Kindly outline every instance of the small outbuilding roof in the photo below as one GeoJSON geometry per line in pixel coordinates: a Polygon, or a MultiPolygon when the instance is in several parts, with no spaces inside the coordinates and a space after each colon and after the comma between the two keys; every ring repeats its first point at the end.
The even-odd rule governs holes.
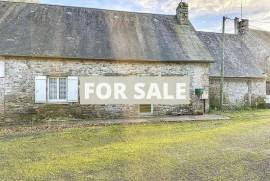
{"type": "Polygon", "coordinates": [[[252,52],[255,57],[256,57],[255,61],[257,65],[267,72],[269,72],[270,74],[270,67],[266,67],[267,64],[270,65],[270,32],[263,31],[257,30],[255,30],[251,29],[245,38],[244,40],[246,44],[252,52]]]}
{"type": "Polygon", "coordinates": [[[124,12],[86,8],[36,4],[4,2],[0,2],[0,55],[25,56],[53,57],[66,58],[92,59],[113,60],[159,61],[211,62],[213,59],[205,46],[198,37],[192,25],[179,25],[175,16],[169,15],[164,15],[124,12]]]}
{"type": "Polygon", "coordinates": [[[270,32],[266,31],[251,29],[250,29],[248,34],[249,36],[254,38],[261,43],[262,43],[262,44],[270,53],[270,32]]]}
{"type": "MultiPolygon", "coordinates": [[[[224,71],[225,77],[248,78],[260,78],[264,77],[263,72],[256,62],[256,54],[254,54],[254,50],[250,49],[246,42],[246,37],[238,35],[232,34],[225,34],[225,50],[224,71]]],[[[204,42],[213,58],[215,59],[215,63],[210,66],[210,76],[216,77],[220,77],[220,70],[222,58],[222,53],[221,49],[222,43],[222,34],[218,33],[202,32],[197,32],[200,39],[204,42]]]]}
{"type": "Polygon", "coordinates": [[[256,57],[255,62],[261,69],[266,75],[267,76],[267,80],[270,81],[270,32],[258,30],[255,30],[251,29],[245,38],[245,41],[250,50],[252,51],[254,56],[256,57]]]}

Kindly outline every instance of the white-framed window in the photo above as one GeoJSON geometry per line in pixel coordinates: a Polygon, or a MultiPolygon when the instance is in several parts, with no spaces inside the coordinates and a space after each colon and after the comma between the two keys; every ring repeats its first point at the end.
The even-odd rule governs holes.
{"type": "Polygon", "coordinates": [[[66,102],[67,100],[67,78],[63,77],[49,77],[48,80],[48,101],[51,102],[66,102]]]}
{"type": "Polygon", "coordinates": [[[65,77],[52,77],[42,76],[38,76],[36,77],[35,78],[35,102],[38,103],[74,103],[78,102],[78,77],[73,76],[65,77]]]}
{"type": "Polygon", "coordinates": [[[140,104],[139,107],[139,113],[142,114],[153,114],[153,105],[151,104],[140,104]]]}

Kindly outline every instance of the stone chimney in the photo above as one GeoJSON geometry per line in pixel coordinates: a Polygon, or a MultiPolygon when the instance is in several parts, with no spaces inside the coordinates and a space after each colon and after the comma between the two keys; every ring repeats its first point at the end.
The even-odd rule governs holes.
{"type": "Polygon", "coordinates": [[[189,19],[188,4],[185,2],[180,2],[177,8],[176,13],[177,20],[180,25],[188,25],[189,23],[189,19]]]}
{"type": "Polygon", "coordinates": [[[240,35],[242,35],[246,34],[249,30],[249,20],[247,19],[242,19],[239,23],[238,27],[240,27],[238,29],[240,30],[238,31],[240,35]]]}
{"type": "Polygon", "coordinates": [[[240,20],[237,16],[234,20],[234,22],[235,34],[239,34],[242,35],[246,34],[249,30],[249,20],[247,19],[242,19],[240,20]]]}

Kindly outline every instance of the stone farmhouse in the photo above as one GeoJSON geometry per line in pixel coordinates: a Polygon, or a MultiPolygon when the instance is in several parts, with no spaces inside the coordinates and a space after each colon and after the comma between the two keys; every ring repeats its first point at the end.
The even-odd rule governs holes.
{"type": "MultiPolygon", "coordinates": [[[[218,51],[221,35],[216,33],[197,32],[188,19],[188,4],[181,2],[176,10],[176,15],[163,15],[115,11],[107,10],[26,3],[5,2],[0,1],[0,115],[1,123],[29,121],[31,119],[66,118],[70,119],[121,118],[130,117],[197,114],[209,111],[209,99],[214,106],[218,97],[218,92],[220,52],[218,51]],[[188,76],[190,80],[190,105],[81,105],[79,99],[79,76],[104,76],[188,76]],[[196,89],[203,89],[205,93],[204,101],[196,95],[196,89]]],[[[266,72],[261,69],[265,67],[262,61],[268,58],[270,44],[264,36],[270,40],[266,32],[248,31],[246,33],[234,35],[227,35],[226,43],[231,45],[226,47],[226,64],[225,73],[226,77],[225,90],[227,104],[232,106],[237,105],[253,104],[266,97],[266,72]]]]}
{"type": "MultiPolygon", "coordinates": [[[[195,88],[203,88],[208,92],[209,82],[209,67],[213,60],[208,51],[197,35],[195,30],[188,20],[188,14],[186,4],[179,4],[176,16],[160,15],[102,10],[85,8],[57,6],[23,3],[0,2],[1,31],[0,42],[0,50],[1,60],[4,68],[1,80],[1,112],[6,121],[17,121],[28,120],[31,115],[39,119],[53,117],[64,117],[82,119],[128,117],[137,117],[147,113],[155,115],[178,114],[193,114],[203,112],[203,103],[194,93],[195,88]],[[80,105],[78,94],[78,76],[130,76],[134,75],[141,76],[186,76],[190,77],[191,99],[190,105],[180,105],[176,106],[168,105],[80,105]]],[[[205,101],[205,110],[209,107],[208,100],[205,101]]]]}

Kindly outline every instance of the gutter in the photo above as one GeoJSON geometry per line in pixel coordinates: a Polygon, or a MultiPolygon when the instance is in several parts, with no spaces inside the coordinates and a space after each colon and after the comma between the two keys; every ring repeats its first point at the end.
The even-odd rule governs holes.
{"type": "Polygon", "coordinates": [[[79,57],[81,58],[75,57],[69,57],[51,56],[36,56],[18,55],[0,55],[0,57],[3,57],[7,59],[16,58],[26,58],[35,59],[33,58],[41,59],[45,59],[64,60],[69,60],[92,61],[100,61],[119,62],[148,62],[165,63],[214,63],[214,60],[162,60],[144,59],[130,59],[112,58],[95,58],[79,57]]]}
{"type": "MultiPolygon", "coordinates": [[[[223,78],[228,79],[261,79],[265,80],[266,78],[267,77],[261,76],[256,77],[258,76],[226,76],[223,78]]],[[[210,80],[211,78],[214,79],[220,79],[220,76],[209,76],[210,80]]]]}

